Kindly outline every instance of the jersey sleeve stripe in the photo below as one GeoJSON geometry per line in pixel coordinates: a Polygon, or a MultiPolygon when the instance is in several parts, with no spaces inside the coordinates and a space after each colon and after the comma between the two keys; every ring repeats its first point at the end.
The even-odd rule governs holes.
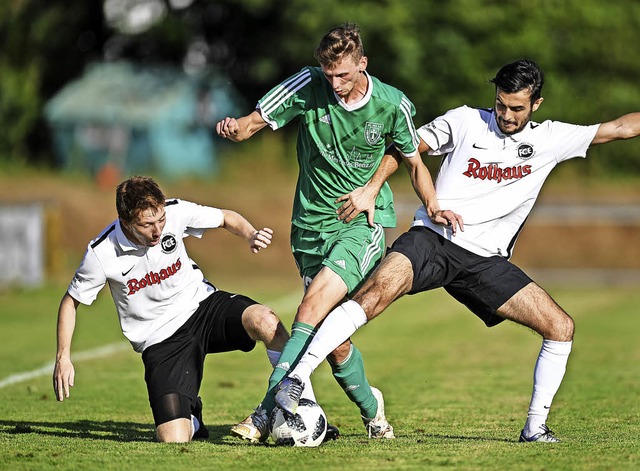
{"type": "Polygon", "coordinates": [[[302,72],[284,82],[265,98],[266,99],[259,104],[264,113],[269,114],[289,98],[296,92],[311,82],[310,72],[306,70],[302,72]]]}
{"type": "Polygon", "coordinates": [[[91,243],[91,248],[94,249],[103,241],[104,241],[113,230],[115,230],[115,224],[103,233],[103,235],[92,244],[91,243]]]}
{"type": "Polygon", "coordinates": [[[407,122],[407,126],[412,136],[412,142],[416,151],[419,145],[419,138],[412,119],[412,114],[411,112],[412,106],[410,102],[407,98],[403,96],[401,100],[401,104],[400,108],[405,116],[407,122]]]}

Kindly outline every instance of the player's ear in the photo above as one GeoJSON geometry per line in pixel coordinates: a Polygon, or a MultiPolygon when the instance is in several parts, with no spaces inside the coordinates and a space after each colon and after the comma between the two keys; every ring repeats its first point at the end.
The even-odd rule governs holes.
{"type": "Polygon", "coordinates": [[[361,72],[365,71],[368,64],[368,58],[365,56],[364,56],[360,59],[359,64],[359,71],[361,72]]]}
{"type": "Polygon", "coordinates": [[[540,106],[544,100],[544,98],[542,97],[540,97],[533,103],[532,108],[532,112],[536,111],[540,106]]]}

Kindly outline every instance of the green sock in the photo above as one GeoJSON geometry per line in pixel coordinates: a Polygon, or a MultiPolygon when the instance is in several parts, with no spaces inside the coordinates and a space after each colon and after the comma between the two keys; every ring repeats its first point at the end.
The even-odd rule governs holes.
{"type": "Polygon", "coordinates": [[[378,404],[365,375],[362,355],[355,345],[351,344],[351,350],[349,355],[346,360],[339,364],[330,363],[334,377],[352,402],[356,403],[360,409],[362,417],[372,418],[376,416],[378,404]]]}
{"type": "Polygon", "coordinates": [[[275,407],[275,389],[278,384],[285,376],[298,362],[300,358],[313,338],[317,329],[310,325],[300,322],[294,322],[292,326],[290,339],[288,340],[283,349],[277,364],[269,378],[268,389],[261,405],[269,415],[275,407]]]}

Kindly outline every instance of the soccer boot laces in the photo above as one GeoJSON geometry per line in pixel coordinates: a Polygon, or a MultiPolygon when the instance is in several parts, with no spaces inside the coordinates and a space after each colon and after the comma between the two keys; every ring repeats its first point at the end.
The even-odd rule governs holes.
{"type": "Polygon", "coordinates": [[[275,397],[276,402],[281,409],[288,413],[293,415],[296,413],[301,396],[304,389],[304,384],[298,376],[294,375],[292,376],[287,376],[279,383],[275,397]]]}

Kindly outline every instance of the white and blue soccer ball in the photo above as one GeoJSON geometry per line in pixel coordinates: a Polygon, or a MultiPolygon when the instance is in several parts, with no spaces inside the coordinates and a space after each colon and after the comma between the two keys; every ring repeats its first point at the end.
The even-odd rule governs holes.
{"type": "Polygon", "coordinates": [[[317,447],[322,443],[327,431],[327,421],[326,416],[322,408],[314,401],[307,399],[300,399],[296,414],[292,415],[284,411],[278,406],[274,409],[270,417],[269,424],[269,432],[276,445],[285,446],[308,447],[317,447]]]}

